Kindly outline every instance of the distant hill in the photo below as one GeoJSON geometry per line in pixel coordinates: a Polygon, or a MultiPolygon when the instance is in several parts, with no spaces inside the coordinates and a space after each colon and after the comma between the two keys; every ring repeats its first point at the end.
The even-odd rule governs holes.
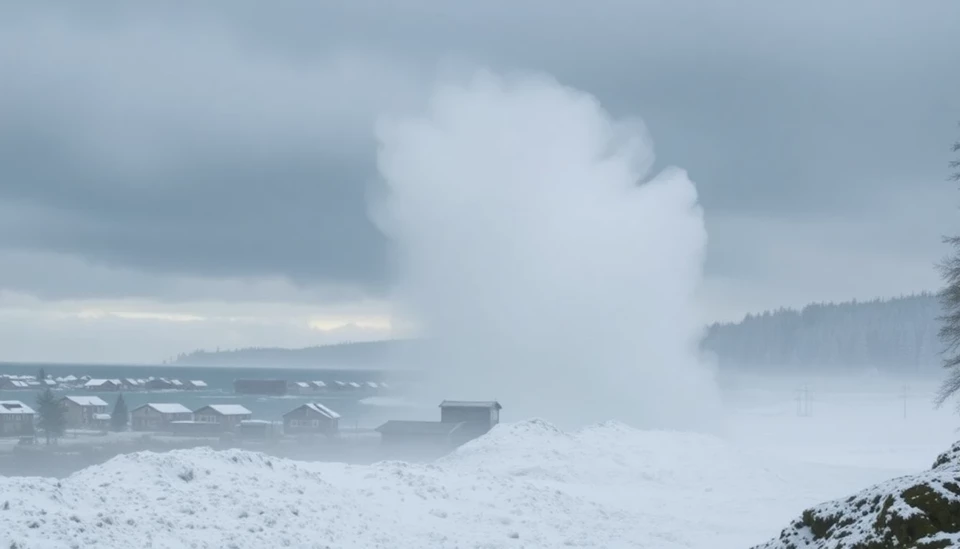
{"type": "MultiPolygon", "coordinates": [[[[754,369],[768,371],[824,370],[828,371],[873,369],[892,372],[934,371],[939,368],[941,346],[937,337],[940,309],[936,297],[930,293],[913,296],[863,302],[854,301],[836,304],[811,304],[801,310],[785,309],[748,315],[738,323],[719,323],[709,326],[703,345],[704,350],[715,355],[721,368],[754,369]]],[[[418,344],[416,340],[392,340],[319,346],[301,349],[255,348],[216,352],[198,351],[178,356],[176,364],[207,366],[260,366],[338,368],[392,368],[396,350],[418,344]]]]}
{"type": "Polygon", "coordinates": [[[390,368],[394,351],[414,343],[409,340],[386,340],[384,341],[345,343],[296,349],[272,348],[249,348],[213,352],[201,350],[179,355],[173,363],[177,365],[255,367],[319,368],[344,369],[358,368],[390,368]]]}
{"type": "Polygon", "coordinates": [[[855,301],[836,304],[811,304],[801,310],[785,309],[748,316],[738,323],[721,323],[710,326],[703,344],[704,349],[715,354],[722,369],[736,367],[769,370],[853,370],[874,369],[889,372],[930,371],[939,368],[942,346],[938,339],[940,307],[936,295],[926,294],[864,302],[855,301]]]}

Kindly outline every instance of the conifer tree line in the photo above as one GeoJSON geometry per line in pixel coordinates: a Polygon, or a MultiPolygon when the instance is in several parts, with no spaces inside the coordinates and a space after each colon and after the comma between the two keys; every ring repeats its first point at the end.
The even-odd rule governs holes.
{"type": "Polygon", "coordinates": [[[926,372],[938,374],[943,345],[938,338],[940,307],[935,294],[924,293],[895,299],[807,305],[802,310],[784,309],[748,315],[739,323],[720,323],[710,326],[702,345],[704,350],[714,355],[721,368],[744,368],[767,372],[809,371],[846,372],[870,370],[893,373],[926,372]]]}

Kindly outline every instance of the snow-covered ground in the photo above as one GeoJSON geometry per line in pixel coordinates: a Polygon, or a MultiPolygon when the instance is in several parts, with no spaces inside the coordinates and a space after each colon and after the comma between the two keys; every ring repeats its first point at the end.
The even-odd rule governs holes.
{"type": "Polygon", "coordinates": [[[432,464],[381,463],[369,466],[295,462],[237,450],[215,452],[204,449],[122,456],[64,479],[0,478],[0,547],[167,547],[464,548],[561,547],[746,548],[774,537],[805,508],[825,500],[844,496],[895,475],[925,469],[952,442],[958,423],[948,410],[934,411],[928,406],[933,384],[908,390],[906,419],[900,384],[843,385],[807,382],[812,403],[808,415],[798,415],[794,381],[767,383],[751,382],[728,390],[728,430],[720,436],[637,430],[613,421],[567,433],[542,420],[513,421],[432,464]]]}

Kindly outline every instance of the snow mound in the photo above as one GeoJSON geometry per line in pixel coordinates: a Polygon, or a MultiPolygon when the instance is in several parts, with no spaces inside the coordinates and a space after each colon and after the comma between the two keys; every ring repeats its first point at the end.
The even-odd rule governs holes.
{"type": "Polygon", "coordinates": [[[715,436],[668,431],[643,431],[618,422],[603,422],[569,434],[544,420],[534,419],[515,423],[498,425],[485,436],[465,444],[437,463],[467,469],[478,469],[500,474],[569,483],[616,484],[627,482],[651,482],[667,485],[703,489],[718,483],[735,482],[778,482],[777,478],[730,448],[725,442],[715,436]]]}
{"type": "Polygon", "coordinates": [[[618,423],[603,423],[569,434],[540,419],[503,425],[432,464],[415,464],[392,461],[366,466],[298,462],[240,450],[189,449],[162,453],[143,452],[118,457],[63,479],[0,477],[0,547],[36,548],[93,547],[104,549],[137,547],[209,549],[312,548],[555,548],[688,547],[743,548],[772,535],[771,526],[786,520],[799,505],[781,479],[754,466],[713,437],[680,433],[639,431],[618,423]]]}
{"type": "Polygon", "coordinates": [[[775,539],[759,547],[765,549],[872,549],[884,547],[935,549],[960,546],[960,442],[948,451],[940,455],[931,470],[887,481],[845,499],[828,502],[807,510],[775,539]]]}

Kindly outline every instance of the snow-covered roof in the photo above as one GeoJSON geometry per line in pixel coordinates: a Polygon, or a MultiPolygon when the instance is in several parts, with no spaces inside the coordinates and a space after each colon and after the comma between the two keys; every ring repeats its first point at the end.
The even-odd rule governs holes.
{"type": "Polygon", "coordinates": [[[305,388],[310,388],[310,384],[309,384],[306,382],[301,381],[299,382],[295,382],[295,383],[298,387],[305,388]]]}
{"type": "Polygon", "coordinates": [[[91,379],[84,384],[85,387],[98,387],[110,383],[117,385],[121,385],[120,384],[119,380],[97,379],[91,379]]]}
{"type": "Polygon", "coordinates": [[[0,414],[34,414],[34,410],[33,410],[21,401],[11,400],[4,401],[0,401],[0,414]]]}
{"type": "Polygon", "coordinates": [[[240,425],[269,425],[272,423],[267,420],[261,420],[251,419],[249,420],[242,420],[240,425]]]}
{"type": "Polygon", "coordinates": [[[207,383],[201,380],[190,380],[189,383],[196,387],[207,387],[207,383]]]}
{"type": "Polygon", "coordinates": [[[57,382],[55,380],[47,379],[43,381],[44,384],[48,386],[56,386],[57,384],[57,382]]]}
{"type": "Polygon", "coordinates": [[[80,406],[107,406],[108,404],[100,398],[95,396],[65,396],[64,399],[68,400],[80,406]]]}
{"type": "Polygon", "coordinates": [[[314,411],[330,419],[337,419],[341,417],[338,413],[334,411],[320,403],[312,402],[314,403],[307,403],[303,405],[314,411]]]}
{"type": "Polygon", "coordinates": [[[346,382],[340,381],[335,381],[334,383],[339,386],[342,387],[346,386],[347,385],[346,382]]]}
{"type": "Polygon", "coordinates": [[[140,407],[149,407],[162,414],[190,414],[193,412],[181,404],[177,403],[147,403],[140,407]]]}
{"type": "Polygon", "coordinates": [[[366,385],[371,388],[376,389],[378,388],[378,384],[375,382],[370,381],[366,382],[366,385]]]}
{"type": "Polygon", "coordinates": [[[69,382],[73,381],[77,381],[78,379],[77,377],[71,374],[71,375],[66,376],[62,379],[65,381],[69,382]]]}
{"type": "Polygon", "coordinates": [[[253,413],[244,407],[244,406],[236,404],[216,404],[212,405],[209,405],[202,408],[209,408],[222,415],[228,416],[235,415],[249,415],[253,413]]]}
{"type": "Polygon", "coordinates": [[[347,384],[354,388],[360,388],[360,384],[356,382],[350,382],[347,384]]]}
{"type": "Polygon", "coordinates": [[[12,380],[11,383],[14,387],[23,388],[28,388],[29,386],[28,382],[17,380],[12,380]]]}
{"type": "Polygon", "coordinates": [[[311,381],[312,384],[318,388],[321,388],[326,387],[326,383],[322,381],[311,381]]]}
{"type": "Polygon", "coordinates": [[[170,380],[169,379],[169,383],[172,385],[177,386],[182,386],[183,384],[180,380],[174,379],[170,380]]]}
{"type": "Polygon", "coordinates": [[[107,413],[97,413],[93,414],[93,419],[97,420],[106,421],[111,419],[111,415],[107,413]]]}

